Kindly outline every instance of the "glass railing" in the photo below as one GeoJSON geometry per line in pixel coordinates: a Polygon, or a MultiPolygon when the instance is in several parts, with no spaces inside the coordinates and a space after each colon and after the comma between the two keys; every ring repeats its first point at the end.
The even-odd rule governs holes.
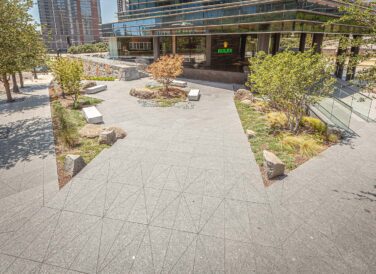
{"type": "Polygon", "coordinates": [[[334,97],[327,97],[322,100],[315,105],[316,108],[332,122],[337,126],[346,130],[350,129],[349,128],[352,115],[352,109],[349,105],[334,97]]]}
{"type": "Polygon", "coordinates": [[[342,83],[339,83],[335,86],[335,90],[333,94],[334,97],[351,107],[353,112],[363,119],[367,121],[371,120],[370,116],[373,99],[359,92],[356,88],[342,83]]]}

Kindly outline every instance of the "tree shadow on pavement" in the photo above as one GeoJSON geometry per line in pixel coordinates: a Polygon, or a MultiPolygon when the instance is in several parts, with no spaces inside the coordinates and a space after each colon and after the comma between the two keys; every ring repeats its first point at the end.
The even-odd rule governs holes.
{"type": "Polygon", "coordinates": [[[0,100],[0,114],[11,114],[16,112],[28,110],[37,108],[48,105],[49,103],[49,96],[47,95],[24,95],[24,97],[17,97],[20,98],[24,98],[24,100],[17,101],[17,99],[15,102],[9,103],[4,100],[0,100]]]}
{"type": "Polygon", "coordinates": [[[2,128],[8,129],[8,135],[6,139],[0,139],[0,169],[8,169],[14,166],[17,162],[30,161],[32,157],[44,158],[54,153],[54,139],[51,121],[49,118],[35,118],[31,119],[27,119],[9,123],[1,126],[2,128]]]}

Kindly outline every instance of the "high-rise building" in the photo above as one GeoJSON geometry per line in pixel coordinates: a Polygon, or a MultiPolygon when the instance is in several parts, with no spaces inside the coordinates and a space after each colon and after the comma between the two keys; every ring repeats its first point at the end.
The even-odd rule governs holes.
{"type": "Polygon", "coordinates": [[[101,35],[100,27],[101,23],[101,15],[100,0],[38,0],[38,4],[43,36],[45,42],[48,49],[52,50],[65,49],[69,48],[69,46],[95,42],[100,41],[101,35]]]}
{"type": "Polygon", "coordinates": [[[129,8],[129,0],[117,0],[118,6],[118,17],[121,17],[123,13],[124,14],[129,8]]]}

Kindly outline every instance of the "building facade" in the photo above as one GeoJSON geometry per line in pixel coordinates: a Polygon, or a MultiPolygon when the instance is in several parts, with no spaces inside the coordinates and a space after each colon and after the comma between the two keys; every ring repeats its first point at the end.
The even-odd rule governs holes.
{"type": "Polygon", "coordinates": [[[42,30],[43,38],[48,49],[54,51],[56,51],[60,49],[65,50],[73,45],[77,45],[96,42],[100,41],[101,37],[101,13],[100,0],[38,0],[38,5],[42,30]]]}
{"type": "Polygon", "coordinates": [[[190,0],[127,0],[126,9],[119,10],[118,16],[119,22],[103,25],[103,35],[109,38],[111,56],[115,58],[125,58],[139,56],[146,58],[155,59],[164,54],[182,54],[185,58],[185,67],[234,71],[242,72],[247,66],[248,57],[254,56],[257,51],[263,51],[274,54],[286,47],[302,51],[312,47],[320,51],[324,40],[349,34],[360,35],[366,34],[368,30],[364,28],[350,25],[324,25],[328,20],[339,16],[338,8],[342,2],[329,0],[204,0],[197,1],[190,0]]]}

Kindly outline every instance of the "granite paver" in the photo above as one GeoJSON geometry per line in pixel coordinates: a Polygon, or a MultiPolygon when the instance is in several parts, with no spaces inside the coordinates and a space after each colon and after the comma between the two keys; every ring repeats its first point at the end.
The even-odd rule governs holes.
{"type": "Polygon", "coordinates": [[[105,124],[123,127],[129,135],[104,151],[88,165],[67,185],[45,203],[36,203],[38,191],[34,188],[20,192],[17,198],[11,195],[0,200],[0,272],[79,273],[210,273],[373,273],[375,269],[375,154],[375,124],[357,123],[358,137],[346,144],[334,146],[289,174],[284,180],[275,182],[271,187],[265,188],[258,168],[239,120],[232,98],[233,93],[229,85],[189,81],[189,87],[201,89],[201,100],[185,107],[160,108],[146,107],[136,98],[128,96],[130,88],[142,85],[146,80],[108,83],[108,90],[94,96],[106,100],[97,107],[104,116],[105,124]]]}

